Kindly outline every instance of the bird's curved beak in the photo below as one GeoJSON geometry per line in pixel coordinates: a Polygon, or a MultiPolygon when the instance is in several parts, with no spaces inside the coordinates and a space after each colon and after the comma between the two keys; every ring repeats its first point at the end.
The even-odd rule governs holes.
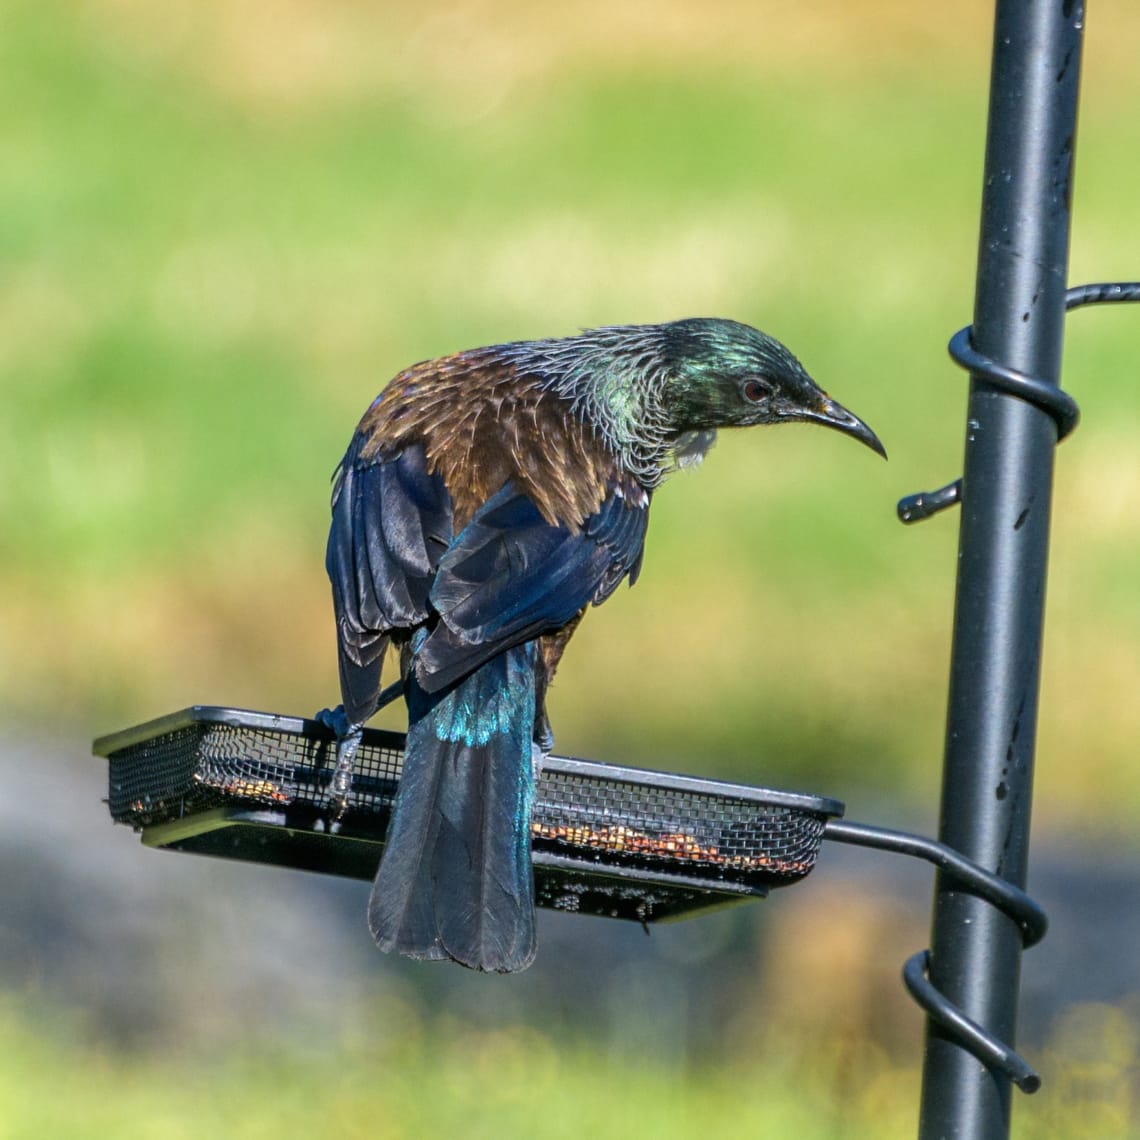
{"type": "Polygon", "coordinates": [[[830,427],[845,433],[857,439],[886,459],[887,454],[882,444],[874,432],[864,422],[833,399],[824,395],[819,407],[802,413],[802,419],[830,427]]]}

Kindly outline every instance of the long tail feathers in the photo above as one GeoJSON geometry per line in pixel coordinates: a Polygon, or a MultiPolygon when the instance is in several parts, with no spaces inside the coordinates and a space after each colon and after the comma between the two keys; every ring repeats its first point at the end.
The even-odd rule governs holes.
{"type": "Polygon", "coordinates": [[[408,674],[409,727],[404,768],[380,866],[369,903],[369,926],[380,948],[420,959],[449,958],[480,971],[511,972],[528,967],[535,954],[534,895],[530,848],[530,820],[534,781],[531,742],[534,720],[534,644],[529,643],[504,651],[442,694],[426,694],[408,674]]]}

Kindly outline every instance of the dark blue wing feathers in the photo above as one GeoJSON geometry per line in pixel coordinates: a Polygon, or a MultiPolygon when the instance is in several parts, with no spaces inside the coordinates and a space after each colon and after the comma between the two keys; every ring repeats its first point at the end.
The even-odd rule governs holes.
{"type": "Polygon", "coordinates": [[[549,524],[528,497],[508,484],[478,511],[440,561],[429,601],[441,619],[416,656],[417,677],[427,691],[439,691],[505,648],[561,628],[587,605],[601,603],[640,560],[647,523],[647,510],[613,494],[578,532],[549,524]]]}
{"type": "Polygon", "coordinates": [[[599,581],[591,601],[595,605],[599,605],[608,598],[628,574],[631,586],[635,582],[640,570],[648,521],[648,501],[642,506],[629,505],[622,497],[614,496],[604,504],[602,510],[587,522],[586,535],[600,545],[618,554],[599,581]]]}
{"type": "Polygon", "coordinates": [[[354,692],[357,709],[366,709],[370,689],[379,689],[379,661],[392,631],[408,632],[440,616],[433,632],[416,657],[417,677],[427,691],[439,691],[506,648],[562,627],[587,605],[602,603],[626,576],[635,577],[641,560],[649,511],[614,492],[578,531],[548,523],[531,499],[509,483],[483,505],[459,535],[452,537],[452,502],[439,475],[429,472],[422,447],[409,447],[395,455],[362,460],[363,437],[355,439],[338,474],[326,560],[341,634],[341,678],[354,692]]]}
{"type": "Polygon", "coordinates": [[[408,448],[394,456],[361,462],[359,440],[355,441],[341,468],[333,498],[333,517],[326,560],[335,596],[352,629],[362,631],[389,630],[413,626],[427,619],[427,599],[437,564],[452,539],[451,501],[440,476],[428,472],[422,448],[408,448]]]}
{"type": "Polygon", "coordinates": [[[337,475],[332,504],[332,519],[326,556],[340,638],[340,672],[347,713],[352,723],[360,723],[373,713],[379,690],[381,662],[392,631],[408,629],[427,620],[429,592],[438,562],[452,540],[452,502],[439,476],[428,472],[422,448],[408,448],[393,456],[361,459],[364,436],[355,437],[337,475]]]}

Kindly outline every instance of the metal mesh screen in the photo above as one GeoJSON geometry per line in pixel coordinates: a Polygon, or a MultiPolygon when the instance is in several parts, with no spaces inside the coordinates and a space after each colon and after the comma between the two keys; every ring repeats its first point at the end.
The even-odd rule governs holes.
{"type": "Polygon", "coordinates": [[[795,878],[807,873],[814,863],[822,838],[824,816],[717,794],[655,786],[649,782],[635,785],[606,778],[600,766],[598,776],[549,771],[540,778],[532,828],[536,844],[567,853],[602,852],[625,863],[682,870],[689,874],[712,874],[728,880],[745,880],[758,875],[766,878],[795,878]]]}
{"type": "MultiPolygon", "coordinates": [[[[538,779],[532,826],[535,852],[617,874],[639,868],[692,885],[696,881],[741,885],[760,890],[794,881],[809,872],[817,858],[826,819],[841,805],[773,792],[765,803],[764,791],[656,773],[552,758],[538,779]],[[777,801],[804,800],[807,808],[777,801]]],[[[109,808],[114,819],[140,829],[183,819],[221,807],[253,807],[280,810],[285,827],[305,827],[325,809],[325,789],[335,761],[335,744],[327,730],[313,722],[248,714],[248,724],[234,710],[211,710],[225,718],[213,720],[201,710],[188,710],[186,716],[155,723],[154,735],[145,735],[146,726],[101,742],[110,763],[109,808]]],[[[367,731],[359,749],[345,829],[361,837],[382,841],[402,764],[402,737],[395,733],[367,731]]],[[[566,899],[554,904],[572,910],[566,899]]]]}
{"type": "MultiPolygon", "coordinates": [[[[326,737],[227,723],[193,723],[111,752],[109,809],[114,820],[140,827],[239,802],[284,807],[298,803],[321,804],[335,758],[335,742],[326,737]]],[[[359,748],[353,786],[354,812],[388,811],[394,796],[402,763],[402,751],[396,746],[365,742],[359,748]]]]}

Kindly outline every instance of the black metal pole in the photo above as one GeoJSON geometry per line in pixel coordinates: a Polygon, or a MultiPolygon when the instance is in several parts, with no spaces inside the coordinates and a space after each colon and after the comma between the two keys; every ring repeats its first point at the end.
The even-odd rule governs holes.
{"type": "MultiPolygon", "coordinates": [[[[973,375],[969,400],[957,585],[940,825],[941,841],[1018,886],[1025,885],[1056,423],[1048,412],[973,375]]],[[[1055,385],[1059,381],[1070,221],[1070,193],[1083,19],[1082,0],[997,0],[973,340],[978,352],[1012,369],[1055,385]]],[[[930,982],[967,1015],[1010,1044],[1014,1043],[1022,942],[1016,922],[951,877],[939,874],[935,892],[930,982]]],[[[1010,1080],[979,1061],[934,1022],[928,1020],[920,1129],[921,1140],[1004,1140],[1010,1132],[1010,1080]]]]}

